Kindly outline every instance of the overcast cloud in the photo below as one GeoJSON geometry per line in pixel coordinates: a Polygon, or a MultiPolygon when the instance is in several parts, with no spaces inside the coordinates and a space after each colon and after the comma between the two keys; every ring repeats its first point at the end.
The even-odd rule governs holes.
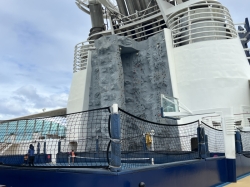
{"type": "MultiPolygon", "coordinates": [[[[78,9],[73,0],[45,0],[41,1],[29,0],[0,0],[0,120],[40,112],[45,108],[48,110],[57,108],[66,107],[68,95],[71,83],[73,64],[74,46],[78,43],[86,40],[91,26],[89,16],[78,9]]],[[[233,0],[220,0],[230,11],[235,23],[243,22],[245,17],[249,16],[248,9],[250,6],[250,0],[244,0],[239,1],[233,0]]]]}

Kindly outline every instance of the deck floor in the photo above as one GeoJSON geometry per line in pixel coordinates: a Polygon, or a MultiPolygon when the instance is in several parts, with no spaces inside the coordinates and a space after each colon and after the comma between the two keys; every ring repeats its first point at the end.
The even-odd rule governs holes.
{"type": "Polygon", "coordinates": [[[246,177],[241,179],[236,182],[238,183],[232,183],[225,186],[226,187],[249,187],[250,185],[250,176],[248,176],[246,177]]]}

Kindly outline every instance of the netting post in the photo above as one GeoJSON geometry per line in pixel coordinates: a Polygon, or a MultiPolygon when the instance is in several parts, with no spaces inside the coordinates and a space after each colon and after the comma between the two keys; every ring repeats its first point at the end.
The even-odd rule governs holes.
{"type": "Polygon", "coordinates": [[[205,142],[206,138],[205,132],[204,128],[199,126],[197,129],[198,144],[198,148],[199,158],[205,159],[206,157],[207,159],[207,152],[206,147],[207,147],[205,142]]]}
{"type": "Polygon", "coordinates": [[[98,155],[99,153],[99,138],[97,134],[96,139],[96,151],[98,155]]]}
{"type": "Polygon", "coordinates": [[[58,153],[62,152],[61,151],[61,141],[59,139],[58,144],[58,153]]]}
{"type": "Polygon", "coordinates": [[[208,135],[205,135],[205,143],[206,153],[207,157],[210,157],[210,155],[208,143],[208,135]]]}
{"type": "MultiPolygon", "coordinates": [[[[152,142],[151,143],[151,149],[153,153],[154,151],[154,137],[155,133],[154,130],[151,130],[150,134],[152,142]]],[[[154,165],[154,158],[151,158],[151,164],[154,165]]]]}
{"type": "Polygon", "coordinates": [[[243,150],[242,144],[241,135],[239,131],[236,131],[235,136],[235,141],[236,153],[238,154],[242,154],[243,150]]]}
{"type": "Polygon", "coordinates": [[[228,181],[226,182],[235,182],[237,181],[236,174],[236,159],[235,142],[235,130],[234,121],[234,117],[230,116],[226,116],[225,118],[223,115],[222,122],[223,130],[225,146],[225,154],[227,165],[228,181]]]}
{"type": "Polygon", "coordinates": [[[111,124],[110,130],[111,132],[111,156],[110,169],[112,172],[116,172],[121,171],[121,131],[120,116],[118,112],[118,104],[114,104],[112,105],[111,124]]]}
{"type": "Polygon", "coordinates": [[[37,154],[40,154],[40,142],[38,142],[37,147],[37,154]]]}
{"type": "Polygon", "coordinates": [[[44,142],[44,144],[43,153],[46,154],[46,142],[44,142]]]}

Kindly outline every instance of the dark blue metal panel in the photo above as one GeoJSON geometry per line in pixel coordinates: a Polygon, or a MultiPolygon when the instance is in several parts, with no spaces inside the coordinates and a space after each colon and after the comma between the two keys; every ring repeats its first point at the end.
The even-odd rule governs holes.
{"type": "Polygon", "coordinates": [[[156,166],[148,167],[144,169],[136,169],[115,173],[103,170],[93,170],[86,171],[74,169],[70,170],[64,170],[52,169],[48,170],[34,169],[24,169],[0,167],[0,182],[8,186],[43,187],[52,187],[56,186],[65,187],[80,187],[84,186],[89,187],[137,187],[140,182],[144,182],[146,186],[153,187],[192,187],[196,186],[203,187],[207,187],[216,185],[227,182],[226,158],[211,158],[213,159],[199,160],[191,162],[185,162],[169,164],[165,164],[156,166]]]}
{"type": "Polygon", "coordinates": [[[250,173],[250,158],[243,156],[245,155],[237,154],[236,161],[236,173],[237,177],[244,175],[248,173],[250,173]]]}
{"type": "Polygon", "coordinates": [[[236,159],[226,159],[227,164],[228,180],[227,182],[237,182],[236,169],[236,159]]]}

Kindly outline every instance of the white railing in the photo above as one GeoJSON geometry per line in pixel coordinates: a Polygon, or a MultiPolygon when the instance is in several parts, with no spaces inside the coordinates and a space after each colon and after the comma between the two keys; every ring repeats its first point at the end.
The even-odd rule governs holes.
{"type": "Polygon", "coordinates": [[[115,22],[114,26],[122,26],[133,23],[137,21],[142,20],[146,18],[151,16],[160,12],[160,10],[158,6],[159,5],[153,6],[141,11],[135,11],[137,12],[128,16],[123,16],[122,18],[118,19],[113,19],[114,23],[115,22]]]}
{"type": "Polygon", "coordinates": [[[220,115],[217,115],[213,116],[206,116],[202,118],[202,122],[203,122],[208,125],[216,129],[222,130],[222,116],[220,115]]]}
{"type": "Polygon", "coordinates": [[[193,4],[188,7],[182,9],[177,12],[168,15],[167,26],[172,30],[173,43],[174,47],[178,47],[192,43],[210,40],[228,39],[232,38],[236,38],[238,35],[228,9],[220,4],[219,2],[213,1],[202,1],[198,3],[193,4]]]}
{"type": "MultiPolygon", "coordinates": [[[[239,128],[241,129],[243,127],[250,127],[250,113],[241,113],[239,114],[234,114],[234,122],[235,128],[239,128]]],[[[208,125],[214,128],[218,129],[222,129],[222,116],[220,115],[216,115],[212,116],[206,116],[202,118],[202,121],[208,125]]]]}
{"type": "Polygon", "coordinates": [[[234,117],[235,121],[237,127],[237,125],[239,126],[246,127],[250,127],[250,113],[242,113],[238,114],[234,114],[234,117]]]}
{"type": "Polygon", "coordinates": [[[77,44],[75,47],[74,58],[73,69],[73,73],[75,73],[79,71],[85,70],[87,66],[88,55],[88,51],[90,50],[94,50],[95,49],[93,41],[89,41],[91,40],[83,42],[77,44]]]}
{"type": "Polygon", "coordinates": [[[158,13],[146,19],[142,20],[141,21],[141,22],[137,24],[135,23],[120,27],[114,30],[115,34],[116,34],[120,36],[124,36],[132,38],[137,41],[140,41],[146,39],[151,36],[156,34],[162,31],[164,27],[165,28],[166,28],[166,24],[161,13],[158,13]]]}

